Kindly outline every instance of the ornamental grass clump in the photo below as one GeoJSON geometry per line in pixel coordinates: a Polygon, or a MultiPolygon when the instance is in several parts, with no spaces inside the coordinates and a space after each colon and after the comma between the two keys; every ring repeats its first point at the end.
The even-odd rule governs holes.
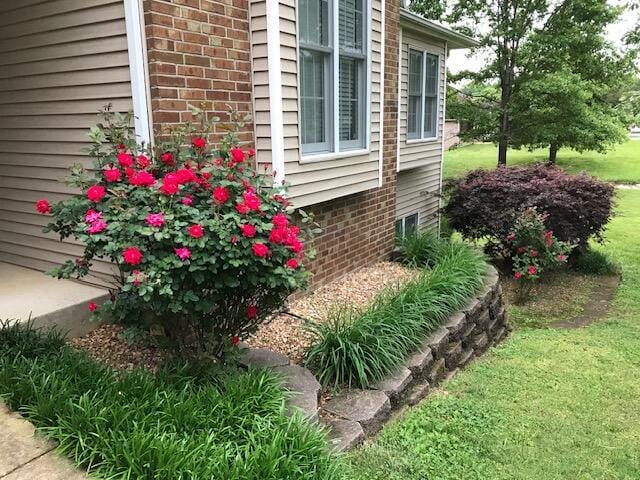
{"type": "Polygon", "coordinates": [[[234,370],[209,361],[167,364],[155,375],[144,371],[116,372],[91,360],[84,354],[64,345],[63,339],[55,332],[36,332],[18,323],[0,323],[0,397],[11,409],[19,412],[34,424],[40,433],[58,443],[57,450],[97,478],[120,480],[188,480],[201,479],[328,480],[336,478],[337,461],[327,450],[325,434],[298,415],[290,417],[286,414],[286,398],[279,378],[265,370],[234,370]]]}
{"type": "Polygon", "coordinates": [[[411,354],[421,345],[422,341],[452,313],[463,306],[468,300],[483,284],[486,264],[482,255],[464,244],[442,242],[433,268],[424,268],[419,277],[403,286],[385,290],[369,307],[361,311],[344,308],[334,310],[325,323],[310,323],[310,327],[317,336],[317,341],[307,352],[305,362],[316,374],[323,385],[335,387],[344,386],[366,388],[393,372],[411,354]]]}
{"type": "Polygon", "coordinates": [[[90,173],[79,167],[73,167],[70,183],[82,192],[54,205],[42,198],[36,205],[38,212],[54,217],[45,230],[58,233],[62,239],[73,237],[85,246],[83,256],[69,261],[50,273],[58,278],[83,277],[89,273],[93,260],[100,259],[110,260],[118,271],[110,300],[100,307],[91,303],[88,308],[97,316],[106,316],[156,334],[158,339],[179,347],[180,352],[212,355],[220,359],[245,337],[253,333],[261,322],[280,308],[290,294],[306,285],[309,276],[304,267],[306,239],[311,232],[309,217],[299,211],[304,231],[292,223],[292,210],[280,187],[274,188],[272,178],[257,174],[252,164],[254,152],[239,147],[236,131],[243,124],[232,114],[232,125],[224,126],[229,132],[215,149],[206,139],[218,121],[208,122],[202,112],[196,112],[197,123],[187,123],[174,130],[169,141],[152,150],[135,142],[130,126],[131,116],[105,111],[102,125],[94,127],[90,134],[93,144],[89,152],[94,159],[94,171],[90,173]]]}

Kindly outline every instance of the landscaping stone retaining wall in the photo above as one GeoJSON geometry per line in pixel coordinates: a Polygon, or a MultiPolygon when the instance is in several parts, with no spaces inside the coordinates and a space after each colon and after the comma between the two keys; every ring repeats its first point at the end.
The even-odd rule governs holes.
{"type": "Polygon", "coordinates": [[[473,359],[504,339],[511,330],[505,309],[498,273],[493,267],[489,267],[483,288],[462,310],[450,316],[446,323],[425,339],[420,349],[406,361],[404,365],[373,388],[365,390],[347,389],[319,407],[321,391],[320,384],[306,368],[290,364],[288,357],[263,349],[251,349],[246,351],[241,360],[244,364],[270,368],[284,376],[286,386],[294,393],[290,406],[301,410],[310,419],[319,418],[321,423],[331,428],[331,444],[338,452],[351,449],[380,430],[392,411],[404,405],[414,405],[426,396],[441,381],[452,377],[473,359]]]}

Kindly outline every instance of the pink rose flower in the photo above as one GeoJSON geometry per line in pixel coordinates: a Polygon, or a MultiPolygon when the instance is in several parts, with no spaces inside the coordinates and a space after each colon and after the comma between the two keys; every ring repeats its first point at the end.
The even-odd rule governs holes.
{"type": "Polygon", "coordinates": [[[164,215],[161,213],[149,213],[145,219],[146,223],[153,227],[161,227],[166,223],[165,220],[164,215]]]}
{"type": "Polygon", "coordinates": [[[189,249],[185,247],[180,247],[182,248],[174,248],[174,250],[179,259],[183,261],[187,260],[187,259],[191,258],[191,253],[189,249]]]}

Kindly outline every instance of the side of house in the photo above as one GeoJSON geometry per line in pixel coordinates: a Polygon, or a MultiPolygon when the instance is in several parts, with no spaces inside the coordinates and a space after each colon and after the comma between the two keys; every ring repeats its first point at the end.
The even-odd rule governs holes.
{"type": "MultiPolygon", "coordinates": [[[[59,181],[71,164],[91,165],[81,149],[87,145],[86,131],[96,120],[96,111],[109,102],[115,111],[135,111],[137,136],[144,141],[159,140],[169,127],[192,117],[188,107],[203,104],[218,115],[231,109],[254,116],[241,135],[241,141],[255,145],[259,171],[274,175],[275,183],[288,182],[293,203],[313,213],[324,230],[314,244],[319,255],[312,265],[316,284],[330,281],[349,271],[390,255],[396,231],[437,224],[442,156],[447,54],[450,49],[473,46],[472,41],[400,8],[398,0],[187,0],[89,0],[82,2],[16,0],[0,8],[0,261],[44,270],[80,254],[82,246],[72,241],[61,242],[40,230],[47,220],[33,212],[33,202],[44,195],[56,202],[74,191],[59,181]]],[[[97,262],[91,282],[104,283],[112,270],[108,262],[97,262]]]]}

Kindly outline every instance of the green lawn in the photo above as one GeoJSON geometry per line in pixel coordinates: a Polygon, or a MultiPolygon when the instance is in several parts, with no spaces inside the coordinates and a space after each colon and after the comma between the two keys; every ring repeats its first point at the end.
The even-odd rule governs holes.
{"type": "MultiPolygon", "coordinates": [[[[603,155],[593,152],[587,152],[580,154],[571,150],[561,150],[558,155],[558,165],[572,173],[586,171],[602,179],[622,183],[640,183],[640,141],[629,141],[603,155]]],[[[490,169],[495,168],[497,160],[497,148],[491,144],[478,144],[466,146],[446,152],[444,174],[446,178],[457,177],[472,169],[481,168],[490,169]]],[[[538,150],[531,152],[524,150],[510,150],[508,156],[508,165],[532,164],[538,162],[545,162],[547,158],[547,152],[543,150],[538,150]]]]}
{"type": "Polygon", "coordinates": [[[618,200],[618,211],[607,232],[608,243],[603,248],[623,266],[623,282],[608,318],[587,328],[576,330],[559,330],[519,327],[510,339],[473,364],[452,381],[444,384],[439,392],[386,427],[377,439],[348,456],[346,478],[368,480],[476,479],[481,480],[508,479],[553,480],[640,479],[640,297],[640,247],[637,242],[640,231],[640,191],[621,191],[618,200]]]}

